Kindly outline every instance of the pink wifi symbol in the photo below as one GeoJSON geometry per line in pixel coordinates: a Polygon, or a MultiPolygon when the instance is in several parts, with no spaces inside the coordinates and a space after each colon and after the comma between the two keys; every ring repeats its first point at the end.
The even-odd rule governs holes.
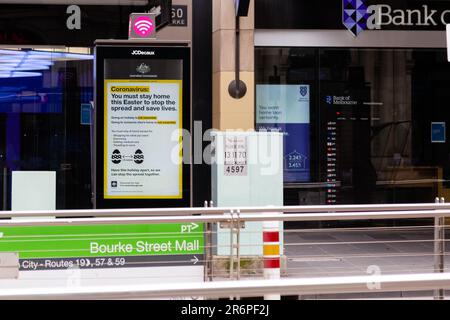
{"type": "Polygon", "coordinates": [[[136,34],[138,34],[144,37],[148,35],[153,32],[155,28],[154,23],[150,18],[143,16],[144,17],[139,17],[135,22],[133,27],[136,34]]]}

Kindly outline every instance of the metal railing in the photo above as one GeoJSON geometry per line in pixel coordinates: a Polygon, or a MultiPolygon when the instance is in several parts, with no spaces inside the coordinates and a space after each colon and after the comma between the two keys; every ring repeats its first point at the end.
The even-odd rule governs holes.
{"type": "Polygon", "coordinates": [[[74,217],[73,213],[80,211],[42,211],[27,215],[21,212],[3,212],[0,216],[0,226],[41,226],[46,225],[50,226],[108,224],[130,224],[174,223],[197,222],[211,223],[236,221],[238,220],[249,222],[276,221],[337,221],[344,220],[348,221],[357,220],[378,220],[401,219],[429,219],[450,217],[450,209],[438,208],[431,210],[379,211],[355,212],[327,210],[327,213],[309,213],[309,211],[286,209],[271,208],[260,209],[256,212],[248,213],[240,209],[229,209],[214,210],[197,208],[196,211],[189,211],[191,215],[181,215],[179,211],[171,211],[171,209],[155,211],[149,210],[147,215],[144,211],[138,211],[132,210],[115,212],[114,210],[95,215],[95,210],[88,210],[92,213],[90,218],[85,218],[90,214],[79,214],[80,218],[61,218],[69,216],[74,217]],[[37,220],[33,218],[41,216],[55,216],[59,219],[41,219],[37,220]],[[8,220],[4,218],[22,217],[22,220],[8,220]],[[306,213],[289,213],[299,211],[306,213]],[[161,211],[161,215],[155,213],[161,211]],[[257,213],[266,213],[262,215],[257,213]]]}
{"type": "MultiPolygon", "coordinates": [[[[435,290],[435,299],[443,299],[448,280],[444,262],[447,255],[445,248],[445,218],[450,216],[450,204],[438,203],[434,204],[368,205],[265,207],[201,208],[159,209],[72,210],[52,211],[0,212],[0,227],[21,226],[70,226],[185,223],[206,223],[205,250],[205,280],[239,279],[241,275],[242,248],[246,246],[240,243],[241,223],[271,221],[290,222],[339,222],[393,220],[425,219],[429,222],[413,226],[382,227],[370,225],[366,227],[303,228],[284,230],[285,237],[294,236],[297,240],[283,243],[288,251],[286,255],[291,265],[286,267],[287,273],[294,277],[286,281],[280,280],[279,285],[286,285],[293,281],[299,285],[296,289],[285,287],[303,294],[310,292],[300,288],[308,279],[297,279],[308,274],[306,264],[313,265],[312,269],[320,269],[313,264],[326,262],[325,272],[329,277],[316,278],[322,273],[311,273],[312,279],[330,279],[329,274],[334,278],[343,280],[349,277],[336,277],[347,272],[342,266],[332,266],[334,260],[360,266],[353,261],[367,258],[388,259],[420,257],[431,257],[434,262],[428,270],[436,274],[430,273],[425,277],[427,286],[420,289],[435,290]],[[228,277],[225,272],[212,274],[213,255],[210,250],[219,246],[212,242],[212,235],[216,233],[210,225],[226,223],[230,228],[230,249],[228,277]],[[387,231],[393,234],[403,233],[417,230],[427,235],[416,239],[387,239],[377,240],[378,236],[368,240],[355,236],[381,233],[387,231]],[[433,246],[432,251],[422,252],[406,252],[372,253],[373,247],[381,245],[387,246],[402,245],[406,246],[412,244],[428,248],[433,246]],[[369,251],[360,253],[346,252],[339,254],[327,248],[343,246],[352,247],[366,245],[369,251]],[[343,234],[355,240],[322,240],[334,234],[343,234]],[[327,251],[324,255],[311,254],[302,249],[312,247],[327,251]],[[319,240],[305,240],[307,235],[321,236],[319,240]],[[41,218],[37,221],[34,217],[54,216],[58,219],[41,218]],[[433,285],[426,281],[431,279],[433,285]],[[10,219],[18,217],[22,219],[10,219]]],[[[420,274],[424,272],[414,263],[385,267],[389,272],[403,274],[412,272],[420,274]]],[[[261,282],[260,290],[251,293],[261,295],[275,288],[270,286],[270,282],[261,282]]],[[[155,297],[153,292],[148,287],[143,289],[147,297],[155,297]]],[[[327,294],[330,290],[321,290],[318,285],[314,294],[327,294]]],[[[408,287],[399,282],[396,289],[407,291],[408,287]]],[[[214,281],[214,285],[228,292],[221,282],[214,281]]],[[[380,281],[394,280],[388,275],[380,276],[380,281]]],[[[416,284],[421,282],[413,277],[408,280],[416,284]]],[[[278,293],[287,294],[281,287],[277,287],[278,293]]],[[[260,277],[255,268],[253,277],[260,277]]],[[[375,278],[371,275],[366,277],[364,281],[375,278]]],[[[347,292],[341,287],[337,292],[347,292]]],[[[222,297],[214,290],[215,297],[222,297]]],[[[67,288],[68,292],[77,289],[67,288]]],[[[248,294],[241,291],[240,296],[248,294]]],[[[206,297],[208,292],[202,291],[206,297]]]]}
{"type": "Polygon", "coordinates": [[[341,205],[331,206],[327,205],[311,206],[291,206],[241,207],[224,207],[174,208],[138,209],[99,209],[42,211],[0,211],[0,218],[23,217],[39,217],[43,216],[68,217],[113,217],[118,216],[122,217],[145,216],[171,216],[206,215],[220,215],[224,213],[238,212],[241,214],[251,214],[271,212],[286,213],[350,213],[373,212],[377,213],[384,212],[404,212],[429,213],[435,210],[450,210],[450,203],[427,203],[423,204],[388,204],[366,205],[341,205]]]}
{"type": "Polygon", "coordinates": [[[25,289],[0,289],[0,299],[49,299],[53,300],[62,299],[135,299],[199,297],[204,298],[223,298],[236,296],[243,297],[256,297],[275,292],[285,295],[303,295],[387,292],[406,291],[406,292],[435,290],[439,288],[450,289],[450,273],[442,274],[420,274],[343,277],[300,279],[229,281],[203,283],[136,285],[107,286],[93,287],[49,288],[25,289]]]}

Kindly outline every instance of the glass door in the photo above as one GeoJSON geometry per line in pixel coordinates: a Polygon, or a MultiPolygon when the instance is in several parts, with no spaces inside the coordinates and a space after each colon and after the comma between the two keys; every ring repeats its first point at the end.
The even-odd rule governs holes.
{"type": "MultiPolygon", "coordinates": [[[[292,179],[285,179],[285,204],[290,205],[402,203],[429,203],[439,196],[450,200],[450,148],[446,127],[450,122],[450,109],[446,107],[450,94],[448,87],[450,80],[450,68],[445,49],[411,49],[317,48],[270,48],[256,48],[256,89],[257,93],[256,120],[257,128],[261,126],[261,106],[267,104],[263,98],[267,96],[271,105],[293,113],[309,115],[308,121],[300,121],[308,124],[309,132],[292,131],[286,130],[286,146],[292,141],[296,144],[295,150],[309,160],[310,166],[305,168],[310,175],[297,175],[292,179]],[[302,111],[309,106],[309,112],[302,111]]],[[[291,154],[285,154],[287,166],[291,154]]]]}
{"type": "Polygon", "coordinates": [[[90,103],[93,99],[93,56],[90,48],[40,49],[30,49],[13,48],[0,50],[0,164],[2,172],[2,201],[3,209],[11,209],[11,181],[3,176],[6,171],[9,177],[13,171],[49,171],[56,173],[56,209],[91,208],[90,163],[90,123],[89,114],[90,103]],[[7,201],[3,200],[6,194],[7,201]],[[4,191],[6,185],[8,190],[4,191]]]}

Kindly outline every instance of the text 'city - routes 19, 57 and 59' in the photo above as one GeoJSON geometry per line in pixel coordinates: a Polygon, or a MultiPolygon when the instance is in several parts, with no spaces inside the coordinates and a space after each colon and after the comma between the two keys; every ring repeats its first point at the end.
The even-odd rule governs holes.
{"type": "Polygon", "coordinates": [[[182,142],[181,138],[182,120],[182,80],[105,80],[105,140],[104,187],[106,199],[182,199],[182,142]]]}

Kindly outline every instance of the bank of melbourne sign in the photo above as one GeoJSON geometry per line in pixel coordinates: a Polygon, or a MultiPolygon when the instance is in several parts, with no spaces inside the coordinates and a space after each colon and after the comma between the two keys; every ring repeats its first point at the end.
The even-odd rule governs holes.
{"type": "Polygon", "coordinates": [[[446,0],[354,0],[346,0],[326,1],[326,8],[321,1],[299,0],[258,0],[255,10],[255,28],[260,29],[297,29],[312,30],[316,29],[325,30],[348,30],[355,36],[366,30],[434,30],[444,31],[446,24],[450,23],[450,1],[446,0]],[[280,20],[280,16],[285,17],[280,20]]]}
{"type": "Polygon", "coordinates": [[[394,29],[426,29],[441,26],[443,29],[445,25],[450,23],[450,5],[448,9],[438,8],[433,8],[432,4],[426,4],[416,5],[412,8],[401,8],[391,4],[369,4],[369,0],[342,0],[342,23],[355,37],[365,30],[373,30],[392,29],[392,27],[397,27],[394,29]]]}

